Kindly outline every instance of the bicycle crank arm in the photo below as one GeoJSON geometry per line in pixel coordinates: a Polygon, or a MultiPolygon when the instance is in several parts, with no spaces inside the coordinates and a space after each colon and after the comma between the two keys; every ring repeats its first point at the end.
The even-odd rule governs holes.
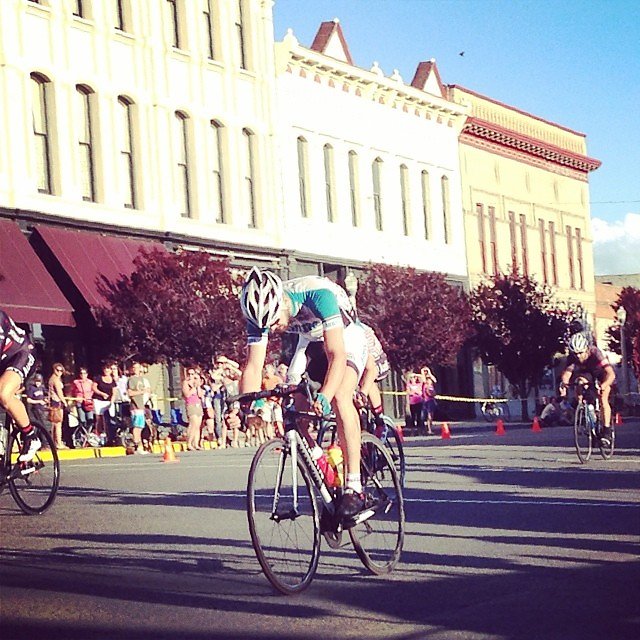
{"type": "Polygon", "coordinates": [[[291,520],[293,521],[300,515],[297,510],[292,509],[284,513],[280,513],[276,512],[271,514],[271,520],[278,523],[284,520],[291,520]]]}

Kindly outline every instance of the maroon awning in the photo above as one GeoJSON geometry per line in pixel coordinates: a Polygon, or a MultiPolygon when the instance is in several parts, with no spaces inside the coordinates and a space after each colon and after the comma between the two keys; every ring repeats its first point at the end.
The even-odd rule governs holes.
{"type": "Polygon", "coordinates": [[[104,306],[108,303],[99,292],[98,283],[103,282],[103,277],[113,283],[121,277],[130,275],[134,268],[133,261],[142,248],[151,249],[155,247],[164,250],[164,246],[158,242],[136,240],[105,235],[93,232],[81,231],[38,225],[35,229],[58,260],[88,304],[93,309],[104,306]]]}
{"type": "Polygon", "coordinates": [[[0,307],[16,321],[26,323],[37,323],[62,326],[75,326],[72,307],[66,299],[31,247],[26,237],[15,221],[0,218],[0,307]]]}

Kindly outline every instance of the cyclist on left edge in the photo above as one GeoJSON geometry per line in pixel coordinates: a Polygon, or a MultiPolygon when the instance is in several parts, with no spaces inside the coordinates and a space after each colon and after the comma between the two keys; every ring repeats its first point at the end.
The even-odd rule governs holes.
{"type": "Polygon", "coordinates": [[[35,362],[33,347],[24,330],[18,327],[10,317],[4,311],[0,310],[0,405],[13,419],[22,432],[23,436],[23,443],[19,461],[30,462],[42,445],[30,420],[25,406],[16,394],[24,384],[35,362]]]}
{"type": "MultiPolygon", "coordinates": [[[[246,278],[240,297],[242,310],[247,320],[248,350],[240,382],[240,394],[260,390],[269,333],[291,332],[323,339],[322,345],[327,364],[322,376],[321,385],[313,410],[319,415],[330,415],[333,406],[340,438],[344,445],[345,475],[345,490],[336,513],[345,527],[365,506],[360,474],[360,425],[357,411],[353,403],[353,395],[366,363],[368,353],[365,334],[345,291],[326,277],[307,276],[283,282],[277,275],[269,271],[261,271],[254,267],[246,278]]],[[[238,413],[234,411],[226,418],[230,427],[239,425],[238,413]]],[[[309,361],[309,370],[317,368],[309,361]]]]}

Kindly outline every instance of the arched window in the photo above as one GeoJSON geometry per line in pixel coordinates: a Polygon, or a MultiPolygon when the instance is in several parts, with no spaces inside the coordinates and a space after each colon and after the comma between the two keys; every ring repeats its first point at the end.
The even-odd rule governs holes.
{"type": "Polygon", "coordinates": [[[134,149],[133,110],[133,103],[123,96],[119,96],[117,103],[117,138],[119,153],[119,177],[121,197],[125,208],[134,209],[138,208],[136,193],[137,185],[137,176],[134,149]]]}
{"type": "Polygon", "coordinates": [[[247,36],[246,32],[244,0],[236,0],[234,20],[236,36],[237,63],[241,69],[248,69],[247,40],[247,36]]]}
{"type": "Polygon", "coordinates": [[[188,116],[180,111],[175,112],[175,120],[174,122],[175,134],[176,169],[177,187],[176,197],[179,213],[183,217],[191,217],[192,211],[190,187],[189,144],[188,116]]]}
{"type": "Polygon", "coordinates": [[[447,176],[442,176],[441,180],[442,202],[443,221],[444,231],[444,239],[447,244],[451,242],[450,210],[450,202],[449,181],[447,176]]]}
{"type": "Polygon", "coordinates": [[[422,204],[424,231],[424,236],[427,241],[430,237],[431,227],[431,202],[430,179],[428,171],[424,170],[421,173],[421,184],[422,204]]]}
{"type": "Polygon", "coordinates": [[[403,232],[405,236],[408,236],[410,232],[410,224],[409,220],[410,212],[409,176],[408,167],[404,164],[400,166],[400,180],[401,202],[402,212],[403,232]]]}
{"type": "Polygon", "coordinates": [[[309,184],[308,161],[308,141],[303,137],[297,137],[297,151],[298,173],[300,208],[301,215],[304,219],[309,217],[309,184]]]}
{"type": "Polygon", "coordinates": [[[209,156],[211,161],[212,183],[212,204],[215,222],[224,223],[226,219],[224,203],[224,183],[223,140],[224,126],[217,121],[213,120],[210,127],[210,141],[209,156]]]}
{"type": "Polygon", "coordinates": [[[31,74],[33,137],[37,188],[40,193],[52,194],[50,125],[49,102],[49,95],[51,88],[51,83],[44,77],[37,74],[31,74]]]}
{"type": "Polygon", "coordinates": [[[248,226],[251,228],[257,228],[258,224],[256,205],[255,182],[255,158],[256,154],[255,145],[255,134],[248,129],[243,129],[244,147],[244,160],[243,164],[244,182],[244,194],[245,202],[249,216],[248,226]]]}
{"type": "Polygon", "coordinates": [[[358,156],[355,151],[351,150],[348,155],[349,167],[349,175],[350,197],[351,213],[352,223],[354,227],[359,226],[360,220],[359,192],[358,185],[358,156]]]}
{"type": "Polygon", "coordinates": [[[335,222],[335,187],[334,183],[333,156],[333,147],[329,144],[325,144],[323,148],[325,187],[325,192],[327,216],[328,222],[335,222]]]}
{"type": "Polygon", "coordinates": [[[372,167],[373,198],[375,225],[377,230],[382,232],[383,228],[383,208],[381,187],[382,169],[383,162],[381,158],[377,157],[373,162],[372,167]]]}
{"type": "Polygon", "coordinates": [[[77,144],[82,200],[94,202],[96,199],[95,162],[93,136],[94,126],[94,95],[91,89],[82,85],[76,85],[76,102],[77,144]]]}

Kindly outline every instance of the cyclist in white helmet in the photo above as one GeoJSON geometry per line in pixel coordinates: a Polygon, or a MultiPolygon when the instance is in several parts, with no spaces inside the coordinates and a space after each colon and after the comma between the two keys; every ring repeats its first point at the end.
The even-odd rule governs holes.
{"type": "MultiPolygon", "coordinates": [[[[364,506],[360,473],[360,426],[357,412],[353,403],[353,395],[366,364],[368,354],[366,337],[347,294],[342,288],[327,278],[312,275],[282,282],[274,273],[253,268],[247,277],[240,296],[241,307],[247,320],[248,349],[240,383],[240,394],[260,390],[269,333],[291,332],[312,340],[320,338],[324,365],[318,366],[312,361],[313,355],[306,352],[307,370],[321,385],[314,408],[319,415],[327,415],[334,409],[340,438],[343,445],[346,475],[344,495],[337,510],[345,526],[364,506]]],[[[238,416],[233,413],[228,417],[229,426],[238,425],[238,416]]],[[[306,348],[308,340],[298,340],[299,348],[306,348]]]]}
{"type": "Polygon", "coordinates": [[[616,378],[615,373],[608,359],[596,345],[590,345],[589,340],[583,332],[572,334],[568,343],[569,353],[564,371],[561,375],[561,382],[559,388],[559,396],[566,397],[566,386],[574,376],[579,377],[589,374],[594,383],[598,381],[600,386],[603,426],[602,438],[611,440],[611,410],[609,399],[611,388],[616,378]]]}

